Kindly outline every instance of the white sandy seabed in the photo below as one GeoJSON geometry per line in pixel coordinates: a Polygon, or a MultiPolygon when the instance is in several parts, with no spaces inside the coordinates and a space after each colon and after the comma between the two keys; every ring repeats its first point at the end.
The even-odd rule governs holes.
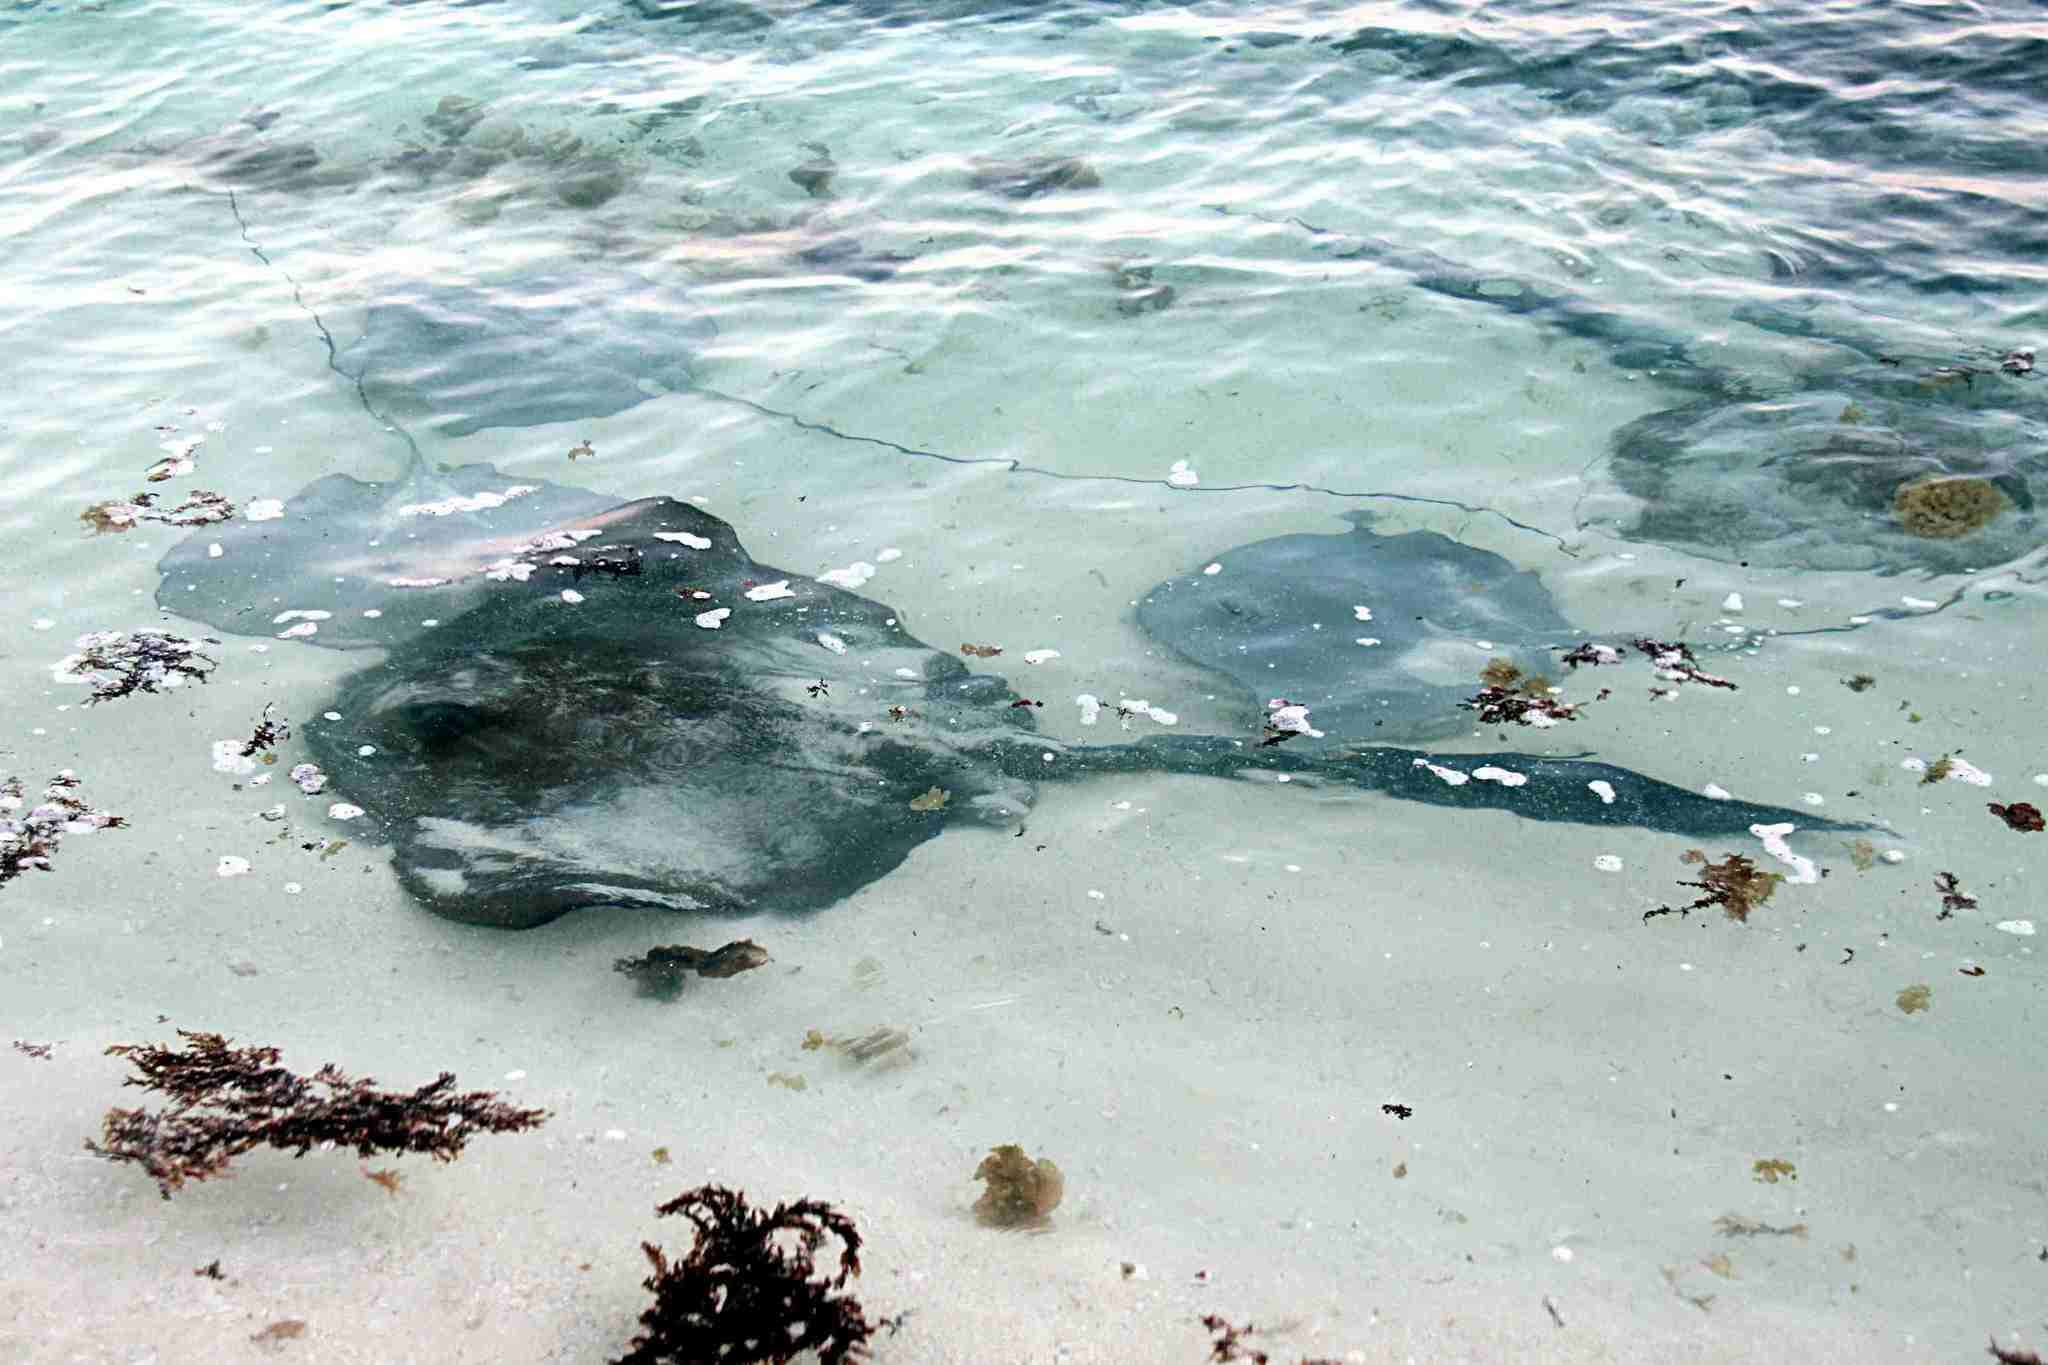
{"type": "MultiPolygon", "coordinates": [[[[1200,1361],[1205,1312],[1262,1325],[1275,1356],[1400,1361],[1962,1360],[1998,1332],[2039,1332],[2041,1103],[2032,943],[1993,924],[2038,915],[2024,871],[2033,846],[1984,814],[1985,799],[2027,799],[2039,761],[2013,742],[2045,663],[2023,599],[1715,658],[1744,688],[1651,701],[1641,675],[1601,669],[1617,695],[1548,743],[1741,796],[1884,821],[1904,861],[1856,867],[1844,840],[1799,839],[1830,875],[1780,892],[1744,926],[1711,914],[1641,919],[1682,894],[1684,839],[1428,808],[1349,791],[1151,775],[1046,787],[1025,834],[950,832],[844,903],[805,921],[586,912],[520,935],[445,924],[403,899],[374,843],[325,859],[264,841],[260,799],[206,769],[207,741],[243,731],[263,701],[310,718],[354,660],[286,641],[257,656],[234,638],[213,684],[84,710],[47,673],[69,635],[107,624],[105,603],[146,602],[158,543],[101,557],[44,634],[20,621],[4,667],[25,778],[69,765],[134,828],[70,839],[52,872],[8,885],[0,951],[9,1031],[54,1055],[0,1054],[3,1357],[27,1361],[596,1361],[622,1350],[645,1301],[640,1240],[687,1241],[653,1206],[705,1180],[769,1201],[815,1195],[848,1209],[867,1237],[858,1291],[873,1313],[912,1312],[875,1350],[881,1362],[1200,1361]],[[146,1178],[81,1150],[109,1105],[138,1102],[106,1044],[168,1037],[174,1024],[277,1045],[302,1070],[329,1060],[397,1087],[446,1070],[554,1113],[539,1133],[480,1139],[450,1167],[407,1159],[390,1194],[348,1153],[249,1156],[235,1175],[161,1201],[146,1178]],[[1006,1141],[1061,1164],[1069,1193],[1045,1232],[1001,1233],[971,1217],[980,1155],[1006,1141]],[[766,944],[772,965],[662,1003],[637,998],[610,963],[659,942],[766,944]],[[803,1038],[907,1029],[908,1055],[864,1067],[803,1038]],[[1962,749],[1995,783],[1925,785],[1901,762],[1962,749]],[[1955,870],[1983,907],[1939,922],[1935,870],[1955,870]],[[1897,995],[1930,984],[1930,1008],[1904,1014],[1897,995]],[[307,1324],[293,1340],[252,1340],[283,1319],[307,1324]],[[249,875],[220,879],[222,854],[250,857],[249,875]]],[[[676,454],[664,431],[716,428],[705,400],[679,396],[588,427],[607,488],[702,492],[761,558],[815,572],[887,543],[907,552],[868,586],[932,643],[995,637],[1062,656],[1006,670],[1052,699],[1144,683],[1192,731],[1246,724],[1243,706],[1147,651],[1127,603],[1209,551],[1279,529],[1337,529],[1320,503],[1061,485],[1023,495],[996,470],[936,471],[910,504],[828,477],[804,504],[762,494],[761,467],[828,472],[840,442],[759,426],[722,428],[714,455],[676,454]]],[[[1899,594],[1881,582],[1768,576],[1595,541],[1552,580],[1567,614],[1600,632],[1713,630],[1733,589],[1758,631],[1839,619],[1899,594]]],[[[568,441],[522,431],[474,456],[549,473],[568,441]]],[[[1066,704],[1047,704],[1045,729],[1070,740],[1111,737],[1066,704]]]]}

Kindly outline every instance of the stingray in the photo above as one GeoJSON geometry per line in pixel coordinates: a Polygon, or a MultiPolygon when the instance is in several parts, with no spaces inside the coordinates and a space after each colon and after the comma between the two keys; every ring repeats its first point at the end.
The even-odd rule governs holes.
{"type": "Polygon", "coordinates": [[[523,276],[505,286],[426,283],[376,302],[368,311],[362,335],[335,357],[336,368],[355,381],[372,407],[402,419],[417,415],[446,436],[459,437],[490,428],[543,425],[613,415],[658,395],[690,385],[692,349],[716,335],[716,325],[681,292],[627,272],[588,270],[569,276],[523,276]]]}
{"type": "MultiPolygon", "coordinates": [[[[365,484],[335,475],[292,502],[350,509],[348,533],[307,513],[257,525],[216,560],[205,554],[210,528],[166,557],[164,600],[225,630],[287,631],[311,623],[311,644],[388,643],[383,659],[351,675],[303,733],[336,790],[367,811],[362,825],[391,841],[401,882],[433,911],[471,923],[528,928],[583,906],[618,905],[719,912],[819,910],[886,875],[924,841],[953,826],[1019,829],[1041,784],[1107,773],[1161,772],[1291,779],[1275,801],[1311,786],[1349,786],[1434,805],[1511,811],[1530,818],[1740,838],[1757,823],[1843,828],[1789,810],[1708,798],[1600,761],[1507,754],[1439,756],[1401,748],[1265,747],[1255,737],[1160,736],[1123,744],[1065,745],[1034,734],[1031,708],[1008,685],[918,641],[895,610],[848,589],[755,562],[727,523],[686,502],[654,497],[594,511],[572,490],[543,486],[496,507],[446,511],[405,542],[418,487],[365,484]],[[267,555],[242,575],[188,591],[189,571],[267,555]],[[467,591],[468,610],[430,619],[409,600],[452,602],[467,591]],[[278,620],[280,601],[356,615],[278,620]],[[265,576],[304,564],[293,594],[278,594],[265,576]],[[354,561],[352,535],[368,528],[386,542],[354,561]],[[391,581],[433,578],[446,568],[450,582],[412,589],[391,581]],[[517,506],[526,513],[516,528],[500,515],[517,506]],[[542,507],[565,519],[535,528],[542,507]]],[[[1386,537],[1403,572],[1425,573],[1433,556],[1516,604],[1503,617],[1531,629],[1522,580],[1474,578],[1488,557],[1406,537],[1386,537]]],[[[1316,561],[1252,548],[1222,558],[1286,579],[1317,572],[1316,561]]],[[[503,477],[476,466],[446,476],[452,485],[502,491],[503,477]]]]}
{"type": "Polygon", "coordinates": [[[1784,307],[1744,306],[1735,317],[1764,331],[1826,343],[1840,359],[1786,376],[1761,379],[1698,361],[1692,340],[1631,311],[1515,277],[1475,271],[1430,252],[1346,236],[1334,254],[1384,264],[1430,292],[1514,312],[1546,328],[1603,345],[1615,365],[1647,374],[1682,400],[1622,426],[1611,435],[1603,467],[1617,498],[1595,498],[1586,524],[1722,561],[1810,569],[1945,574],[2007,562],[2038,548],[2046,537],[2037,506],[2048,485],[2048,410],[2028,348],[1976,344],[1938,355],[1784,307]],[[1937,500],[1968,515],[1922,515],[1927,489],[1938,485],[1937,500]]]}
{"type": "Polygon", "coordinates": [[[1147,633],[1196,664],[1228,676],[1255,699],[1279,697],[1310,707],[1316,728],[1353,741],[1412,741],[1436,739],[1471,729],[1471,718],[1457,704],[1477,691],[1479,670],[1492,658],[1505,658],[1529,676],[1549,671],[1555,651],[1587,638],[1561,617],[1540,578],[1496,555],[1427,530],[1384,536],[1367,529],[1368,515],[1354,512],[1355,530],[1339,535],[1299,534],[1268,539],[1217,555],[1204,570],[1167,581],[1141,599],[1136,618],[1147,633]]]}

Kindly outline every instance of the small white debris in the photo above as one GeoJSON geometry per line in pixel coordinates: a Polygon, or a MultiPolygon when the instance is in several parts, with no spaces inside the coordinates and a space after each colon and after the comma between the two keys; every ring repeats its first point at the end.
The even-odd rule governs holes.
{"type": "Polygon", "coordinates": [[[1038,649],[1025,652],[1022,656],[1026,664],[1037,665],[1045,663],[1050,660],[1062,657],[1060,651],[1053,649],[1038,649]]]}
{"type": "Polygon", "coordinates": [[[380,609],[364,609],[361,613],[362,617],[366,619],[378,619],[382,617],[383,613],[380,609]]]}
{"type": "Polygon", "coordinates": [[[290,895],[297,895],[302,893],[303,887],[301,883],[295,881],[285,883],[282,888],[284,893],[290,895]]]}
{"type": "Polygon", "coordinates": [[[1595,857],[1592,864],[1596,869],[1605,872],[1616,872],[1622,870],[1623,862],[1619,856],[1611,854],[1603,854],[1595,857]]]}
{"type": "Polygon", "coordinates": [[[2033,921],[2029,919],[2012,919],[1997,922],[1994,926],[1997,930],[2018,936],[2031,936],[2035,934],[2035,926],[2033,921]]]}
{"type": "Polygon", "coordinates": [[[285,819],[288,813],[286,805],[276,804],[258,813],[260,819],[271,822],[279,822],[285,819]]]}
{"type": "Polygon", "coordinates": [[[251,522],[258,522],[279,519],[285,515],[286,505],[283,500],[274,498],[253,499],[243,508],[243,520],[251,522]]]}
{"type": "Polygon", "coordinates": [[[221,558],[224,554],[224,548],[217,542],[208,544],[207,551],[208,558],[221,558]]]}
{"type": "Polygon", "coordinates": [[[444,577],[422,578],[393,577],[383,580],[387,586],[404,589],[428,589],[446,585],[454,581],[444,577]]]}
{"type": "Polygon", "coordinates": [[[1929,766],[1926,760],[1916,757],[1908,757],[1900,761],[1900,767],[1905,771],[1922,773],[1926,772],[1929,766]]]}
{"type": "Polygon", "coordinates": [[[625,1130],[617,1128],[606,1129],[603,1135],[606,1141],[623,1142],[627,1137],[625,1130]]]}
{"type": "Polygon", "coordinates": [[[1465,785],[1469,780],[1468,774],[1430,762],[1421,758],[1413,760],[1411,766],[1425,768],[1451,786],[1465,785]]]}
{"type": "Polygon", "coordinates": [[[1787,695],[1800,695],[1802,689],[1797,685],[1788,685],[1785,690],[1787,695]]]}
{"type": "Polygon", "coordinates": [[[1800,599],[1780,598],[1776,601],[1779,607],[1789,610],[1795,610],[1804,606],[1804,601],[1800,599]]]}
{"type": "Polygon", "coordinates": [[[711,549],[713,543],[711,539],[686,532],[668,532],[659,531],[652,533],[656,540],[683,545],[690,549],[701,550],[711,549]]]}
{"type": "Polygon", "coordinates": [[[1825,798],[1822,794],[1813,792],[1803,793],[1802,800],[1808,805],[1817,807],[1825,804],[1825,798]]]}
{"type": "Polygon", "coordinates": [[[213,771],[231,775],[243,775],[254,772],[256,767],[254,760],[242,753],[246,741],[234,739],[215,740],[211,747],[213,771]]]}
{"type": "Polygon", "coordinates": [[[323,713],[323,719],[332,722],[337,722],[343,719],[342,713],[330,710],[323,713]]]}
{"type": "Polygon", "coordinates": [[[1118,705],[1120,710],[1135,714],[1147,716],[1159,724],[1169,726],[1177,725],[1178,714],[1152,705],[1149,701],[1138,699],[1120,698],[1118,705]]]}
{"type": "Polygon", "coordinates": [[[917,680],[921,676],[918,671],[907,667],[899,667],[894,670],[894,676],[907,680],[917,680]]]}
{"type": "Polygon", "coordinates": [[[878,564],[894,562],[902,557],[903,553],[900,548],[888,547],[879,551],[875,557],[878,564]]]}
{"type": "Polygon", "coordinates": [[[358,747],[356,752],[359,757],[367,757],[372,756],[378,752],[375,746],[365,744],[358,747]]]}
{"type": "Polygon", "coordinates": [[[1792,884],[1812,884],[1820,881],[1819,872],[1813,861],[1794,852],[1784,838],[1798,828],[1789,822],[1773,824],[1752,824],[1749,831],[1761,840],[1767,853],[1793,870],[1785,879],[1792,884]]]}
{"type": "Polygon", "coordinates": [[[293,609],[277,613],[272,619],[272,624],[283,624],[291,621],[300,620],[317,622],[332,619],[332,611],[308,609],[293,609]]]}
{"type": "Polygon", "coordinates": [[[1187,460],[1178,460],[1173,463],[1165,481],[1171,486],[1181,488],[1193,487],[1199,484],[1199,476],[1187,460]]]}
{"type": "Polygon", "coordinates": [[[346,802],[335,802],[328,807],[327,814],[330,818],[340,821],[349,821],[360,817],[366,813],[362,807],[346,802]]]}
{"type": "Polygon", "coordinates": [[[1355,643],[1360,646],[1369,647],[1376,646],[1382,643],[1381,639],[1377,637],[1359,637],[1355,639],[1355,643]]]}
{"type": "Polygon", "coordinates": [[[532,562],[514,558],[502,558],[484,566],[483,573],[488,580],[500,582],[513,581],[523,583],[529,580],[536,567],[532,562]]]}
{"type": "Polygon", "coordinates": [[[1732,794],[1717,784],[1709,782],[1702,789],[1702,794],[1711,800],[1732,800],[1732,794]]]}
{"type": "Polygon", "coordinates": [[[523,1069],[516,1069],[505,1073],[503,1079],[508,1082],[517,1082],[526,1079],[528,1072],[523,1069]]]}
{"type": "Polygon", "coordinates": [[[1895,865],[1904,862],[1907,855],[1900,849],[1886,849],[1880,856],[1884,862],[1895,865]]]}
{"type": "Polygon", "coordinates": [[[572,605],[579,604],[586,600],[583,594],[572,589],[565,589],[560,592],[560,597],[563,602],[572,605]]]}
{"type": "Polygon", "coordinates": [[[1374,619],[1372,610],[1366,605],[1353,605],[1354,619],[1360,622],[1369,622],[1374,619]]]}
{"type": "Polygon", "coordinates": [[[1474,770],[1472,776],[1480,780],[1496,782],[1506,787],[1518,787],[1526,784],[1528,780],[1527,775],[1495,766],[1487,765],[1474,770]]]}
{"type": "Polygon", "coordinates": [[[876,571],[876,566],[866,561],[858,561],[843,569],[834,569],[818,575],[818,581],[850,590],[857,590],[872,578],[876,571]]]}
{"type": "Polygon", "coordinates": [[[1080,694],[1075,699],[1080,709],[1080,723],[1085,726],[1091,726],[1097,723],[1102,706],[1100,699],[1092,694],[1080,694]]]}
{"type": "Polygon", "coordinates": [[[2041,773],[2033,775],[2032,779],[2033,783],[2040,786],[2048,787],[2048,773],[2041,773]]]}
{"type": "Polygon", "coordinates": [[[785,598],[792,598],[797,595],[789,587],[789,580],[786,579],[767,584],[763,584],[747,590],[744,595],[748,600],[756,602],[765,602],[785,598]]]}
{"type": "Polygon", "coordinates": [[[1572,1247],[1560,1245],[1553,1248],[1551,1252],[1553,1259],[1561,1263],[1570,1263],[1576,1258],[1572,1247]]]}
{"type": "Polygon", "coordinates": [[[1265,723],[1268,729],[1278,733],[1299,734],[1314,738],[1323,738],[1326,732],[1313,728],[1309,720],[1310,708],[1305,705],[1290,702],[1279,698],[1268,700],[1269,713],[1265,723]]]}
{"type": "Polygon", "coordinates": [[[1092,888],[1087,890],[1086,895],[1091,899],[1101,901],[1106,899],[1105,895],[1102,891],[1092,888]]]}
{"type": "Polygon", "coordinates": [[[722,624],[732,613],[732,609],[722,607],[709,610],[696,615],[693,620],[698,627],[709,630],[721,629],[722,624]]]}
{"type": "Polygon", "coordinates": [[[310,795],[319,793],[326,785],[328,778],[314,763],[303,763],[293,767],[289,773],[290,779],[305,793],[310,795]]]}
{"type": "Polygon", "coordinates": [[[217,865],[217,875],[223,879],[247,874],[251,869],[251,864],[247,858],[231,855],[221,855],[217,865]]]}
{"type": "Polygon", "coordinates": [[[30,623],[33,630],[44,631],[54,628],[56,622],[50,618],[37,618],[30,623]]]}
{"type": "Polygon", "coordinates": [[[278,634],[278,638],[283,639],[302,638],[309,637],[317,633],[319,629],[317,622],[311,621],[304,621],[293,625],[278,634]]]}
{"type": "Polygon", "coordinates": [[[1604,804],[1613,804],[1616,799],[1616,794],[1612,785],[1604,780],[1596,780],[1588,783],[1588,788],[1596,794],[1604,804]]]}
{"type": "Polygon", "coordinates": [[[1222,567],[1219,562],[1212,562],[1203,568],[1202,573],[1206,576],[1214,576],[1220,574],[1222,567]]]}
{"type": "Polygon", "coordinates": [[[815,637],[818,644],[833,654],[842,655],[846,653],[848,648],[847,642],[843,638],[828,632],[818,632],[815,637]]]}
{"type": "Polygon", "coordinates": [[[1729,592],[1722,602],[1722,610],[1731,613],[1741,613],[1744,609],[1744,600],[1741,594],[1737,592],[1729,592]]]}
{"type": "Polygon", "coordinates": [[[1948,780],[1958,781],[1977,786],[1986,787],[1992,785],[1994,779],[1991,775],[1977,768],[1966,760],[1959,757],[1950,756],[1947,776],[1948,780]]]}
{"type": "Polygon", "coordinates": [[[1905,606],[1918,610],[1933,610],[1939,606],[1939,602],[1908,595],[1901,597],[1901,601],[1905,606]]]}

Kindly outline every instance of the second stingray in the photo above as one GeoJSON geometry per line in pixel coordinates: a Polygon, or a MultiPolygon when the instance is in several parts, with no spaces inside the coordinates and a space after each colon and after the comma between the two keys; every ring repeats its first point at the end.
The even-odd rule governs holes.
{"type": "Polygon", "coordinates": [[[1425,530],[1385,536],[1368,530],[1364,513],[1347,534],[1286,534],[1218,554],[1203,570],[1161,583],[1142,599],[1136,616],[1147,633],[1191,662],[1233,678],[1262,704],[1279,698],[1311,707],[1315,726],[1339,742],[1425,742],[1471,729],[1472,719],[1458,704],[1478,690],[1480,670],[1493,658],[1504,658],[1530,676],[1544,673],[1557,650],[1587,638],[1560,615],[1540,578],[1497,555],[1425,530]]]}

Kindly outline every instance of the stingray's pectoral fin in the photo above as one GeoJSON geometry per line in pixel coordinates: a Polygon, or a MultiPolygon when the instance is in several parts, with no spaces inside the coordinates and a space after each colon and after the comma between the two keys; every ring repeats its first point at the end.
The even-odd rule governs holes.
{"type": "Polygon", "coordinates": [[[400,880],[414,896],[435,913],[458,921],[498,928],[525,929],[545,924],[574,910],[600,906],[729,912],[748,908],[727,898],[627,875],[595,872],[592,867],[562,861],[501,831],[458,820],[424,817],[397,840],[395,863],[400,880]]]}

